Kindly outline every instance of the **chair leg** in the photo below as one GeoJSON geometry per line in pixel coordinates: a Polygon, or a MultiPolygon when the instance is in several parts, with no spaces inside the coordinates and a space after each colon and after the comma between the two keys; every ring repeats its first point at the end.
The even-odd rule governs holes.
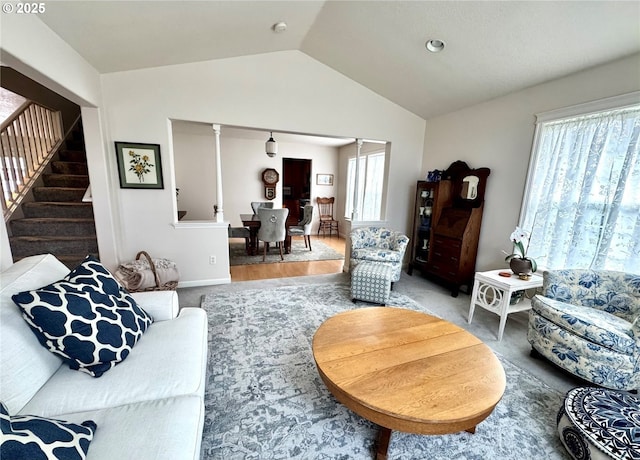
{"type": "Polygon", "coordinates": [[[281,260],[284,260],[283,253],[283,251],[284,241],[280,243],[279,242],[279,246],[280,252],[281,260]]]}
{"type": "Polygon", "coordinates": [[[311,242],[310,235],[306,235],[306,237],[308,241],[308,246],[310,251],[312,251],[311,244],[311,242]]]}
{"type": "Polygon", "coordinates": [[[266,259],[267,244],[265,241],[263,244],[263,263],[266,259]]]}

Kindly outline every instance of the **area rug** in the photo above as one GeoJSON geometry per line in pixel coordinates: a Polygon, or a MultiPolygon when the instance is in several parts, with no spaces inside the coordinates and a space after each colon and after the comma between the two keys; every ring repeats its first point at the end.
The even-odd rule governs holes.
{"type": "MultiPolygon", "coordinates": [[[[342,460],[373,459],[378,427],[354,413],[333,398],[317,374],[311,350],[312,337],[324,320],[339,312],[368,305],[351,303],[348,283],[289,286],[263,290],[257,289],[206,294],[202,299],[202,307],[207,311],[209,324],[209,350],[207,383],[205,395],[206,414],[202,447],[202,459],[238,460],[243,459],[338,459],[342,460]]],[[[464,459],[485,460],[526,458],[547,459],[568,459],[556,433],[556,415],[564,396],[498,355],[506,372],[507,386],[504,396],[491,415],[478,425],[475,435],[466,432],[440,436],[425,436],[393,432],[388,453],[388,459],[464,459]]],[[[390,304],[430,313],[408,297],[392,291],[390,304]]]]}
{"type": "Polygon", "coordinates": [[[303,239],[293,238],[291,252],[288,254],[284,254],[284,260],[281,260],[278,248],[272,246],[267,254],[265,262],[262,261],[262,244],[261,242],[259,254],[254,256],[247,256],[244,242],[231,241],[229,244],[230,252],[230,266],[264,263],[292,262],[330,260],[339,260],[344,259],[344,256],[321,241],[320,239],[312,238],[312,251],[305,247],[303,239]]]}

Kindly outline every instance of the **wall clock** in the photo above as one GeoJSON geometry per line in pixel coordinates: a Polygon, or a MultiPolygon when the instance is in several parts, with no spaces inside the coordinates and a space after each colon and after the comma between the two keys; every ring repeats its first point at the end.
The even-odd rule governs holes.
{"type": "Polygon", "coordinates": [[[264,186],[265,199],[271,200],[275,199],[276,195],[276,185],[279,180],[279,174],[274,168],[268,168],[263,171],[262,175],[262,179],[264,186]]]}

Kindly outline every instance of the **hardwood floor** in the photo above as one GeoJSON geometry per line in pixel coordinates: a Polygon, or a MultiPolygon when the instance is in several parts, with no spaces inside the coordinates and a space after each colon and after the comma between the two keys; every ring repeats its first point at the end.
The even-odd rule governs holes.
{"type": "MultiPolygon", "coordinates": [[[[324,261],[292,262],[230,266],[231,281],[243,281],[313,275],[338,273],[343,272],[344,260],[328,260],[324,261]]],[[[345,239],[333,236],[329,237],[312,235],[311,238],[313,248],[313,240],[318,239],[340,253],[344,254],[345,248],[345,239]]]]}

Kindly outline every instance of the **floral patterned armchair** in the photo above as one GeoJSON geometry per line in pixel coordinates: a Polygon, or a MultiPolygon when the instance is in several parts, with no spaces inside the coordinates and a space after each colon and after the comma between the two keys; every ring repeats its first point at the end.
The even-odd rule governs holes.
{"type": "Polygon", "coordinates": [[[361,262],[366,261],[382,263],[392,267],[393,271],[391,282],[399,281],[401,273],[403,259],[405,251],[409,241],[408,237],[402,233],[381,227],[363,227],[352,230],[350,236],[351,242],[350,265],[350,270],[352,270],[361,262]]]}
{"type": "Polygon", "coordinates": [[[552,362],[575,375],[594,384],[613,389],[624,390],[640,390],[640,276],[621,272],[571,269],[544,272],[543,277],[543,294],[532,298],[532,309],[529,314],[528,339],[533,349],[552,362]]]}

